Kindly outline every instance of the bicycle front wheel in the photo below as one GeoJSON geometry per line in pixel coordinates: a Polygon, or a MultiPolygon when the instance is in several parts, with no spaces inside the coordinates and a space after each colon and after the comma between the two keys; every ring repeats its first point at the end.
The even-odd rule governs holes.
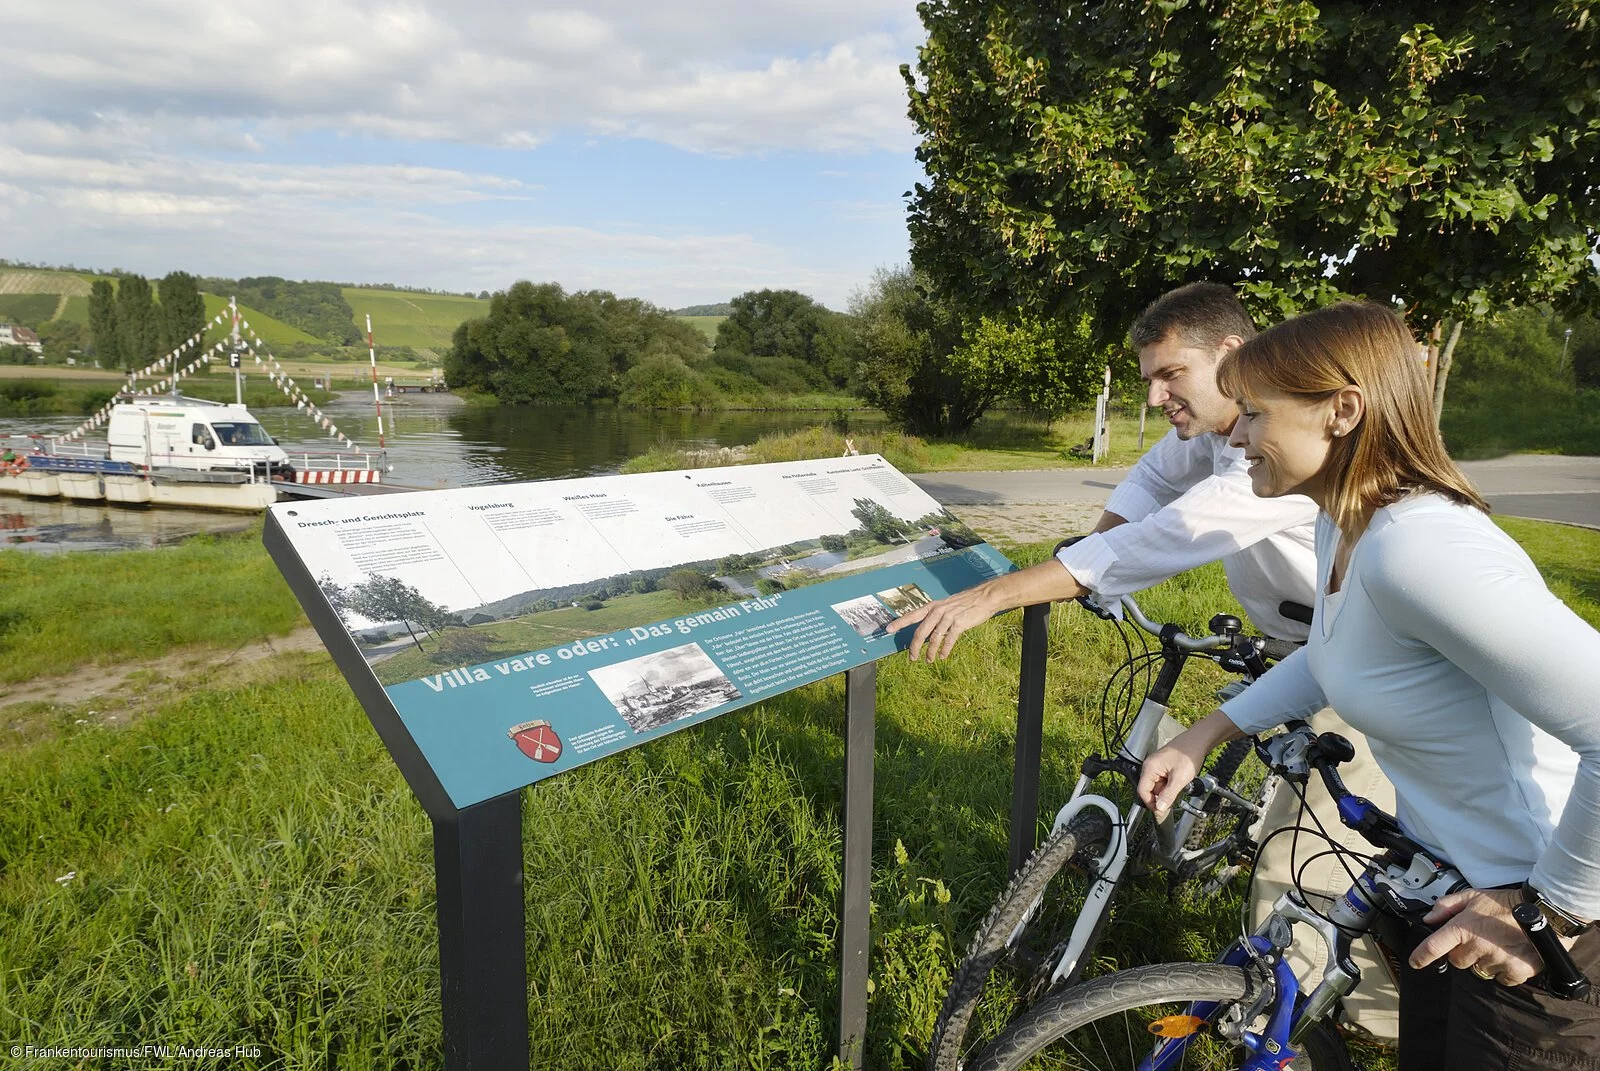
{"type": "MultiPolygon", "coordinates": [[[[1229,1036],[1259,994],[1260,979],[1243,967],[1191,963],[1148,966],[1106,975],[1047,998],[1011,1026],[966,1067],[966,1071],[1019,1071],[1026,1069],[1074,1071],[1110,1071],[1149,1066],[1218,1071],[1240,1068],[1252,1054],[1229,1036]],[[1203,1023],[1188,1014],[1194,1002],[1215,1003],[1215,1009],[1203,1023]],[[1165,1060],[1150,1060],[1158,1046],[1182,1046],[1165,1052],[1165,1060]]],[[[1289,1068],[1293,1071],[1351,1071],[1352,1065],[1339,1034],[1321,1022],[1310,1028],[1289,1068]]]]}
{"type": "MultiPolygon", "coordinates": [[[[1108,814],[1095,807],[1082,810],[1038,848],[1014,877],[980,927],[967,956],[958,969],[941,1008],[930,1047],[929,1071],[955,1071],[960,1068],[968,1031],[992,973],[1002,970],[1013,984],[1014,995],[1025,1004],[1043,991],[1055,964],[1050,955],[1071,930],[1091,881],[1097,880],[1090,862],[1104,852],[1114,832],[1108,814]]],[[[1098,921],[1089,948],[1109,915],[1108,910],[1098,921]]]]}

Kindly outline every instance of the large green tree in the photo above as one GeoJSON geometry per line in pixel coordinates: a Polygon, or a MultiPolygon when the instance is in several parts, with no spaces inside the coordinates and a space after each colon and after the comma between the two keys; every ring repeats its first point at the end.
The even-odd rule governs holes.
{"type": "Polygon", "coordinates": [[[1600,141],[1600,5],[1591,0],[1366,3],[1269,0],[926,0],[919,8],[929,34],[914,73],[905,69],[927,182],[917,185],[909,207],[914,261],[941,294],[981,312],[1086,315],[1104,337],[1118,337],[1143,304],[1177,283],[1201,277],[1234,282],[1257,315],[1271,319],[1347,294],[1399,302],[1419,327],[1469,319],[1505,305],[1546,302],[1566,311],[1600,305],[1600,280],[1593,263],[1600,206],[1592,191],[1600,141]]]}
{"type": "Polygon", "coordinates": [[[174,270],[160,280],[158,316],[159,350],[162,354],[170,352],[188,338],[199,333],[205,326],[206,320],[204,300],[199,289],[197,279],[189,273],[174,270]]]}
{"type": "Polygon", "coordinates": [[[118,277],[116,289],[116,331],[119,361],[124,369],[140,369],[164,354],[161,345],[160,326],[150,284],[143,276],[129,274],[118,277]]]}
{"type": "Polygon", "coordinates": [[[491,297],[489,315],[458,326],[445,369],[450,384],[483,390],[506,402],[579,403],[617,393],[620,387],[633,385],[624,376],[638,362],[650,361],[654,370],[683,371],[706,356],[706,342],[698,331],[647,302],[597,290],[567,294],[558,284],[521,281],[491,297]]]}
{"type": "Polygon", "coordinates": [[[120,365],[120,348],[117,336],[116,307],[115,289],[109,280],[99,279],[92,284],[88,302],[89,308],[88,312],[90,339],[96,357],[107,366],[120,365]]]}
{"type": "Polygon", "coordinates": [[[859,356],[854,375],[856,392],[866,402],[885,411],[897,426],[921,435],[948,435],[964,433],[991,407],[1007,397],[1038,413],[1056,414],[1090,397],[1098,387],[1103,366],[1114,356],[1085,330],[1081,320],[1046,320],[1013,310],[1009,315],[979,317],[967,323],[949,300],[932,295],[925,276],[905,266],[877,271],[868,287],[854,295],[851,305],[859,356]]]}
{"type": "Polygon", "coordinates": [[[714,351],[719,359],[744,357],[790,359],[813,373],[815,386],[846,384],[854,360],[853,337],[846,318],[796,291],[764,289],[748,291],[731,300],[731,313],[718,325],[714,351]]]}

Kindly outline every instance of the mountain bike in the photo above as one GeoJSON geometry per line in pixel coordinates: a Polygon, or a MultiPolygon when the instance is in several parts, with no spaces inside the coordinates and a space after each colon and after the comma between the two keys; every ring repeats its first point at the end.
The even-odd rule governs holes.
{"type": "MultiPolygon", "coordinates": [[[[1290,722],[1287,731],[1258,745],[1268,765],[1297,788],[1315,771],[1324,781],[1345,825],[1361,834],[1382,853],[1371,857],[1358,856],[1326,839],[1351,871],[1352,886],[1323,913],[1312,908],[1302,890],[1292,889],[1279,898],[1269,916],[1214,963],[1161,964],[1112,973],[1049,996],[1012,1024],[967,1066],[967,1071],[1017,1071],[1043,1055],[1052,1067],[1125,1069],[1226,1068],[1244,1071],[1346,1071],[1354,1066],[1332,1019],[1341,999],[1360,983],[1360,971],[1349,955],[1353,939],[1370,931],[1389,955],[1412,946],[1430,930],[1421,920],[1441,897],[1469,885],[1459,872],[1405,835],[1396,819],[1346,789],[1335,767],[1355,755],[1348,740],[1336,734],[1317,734],[1303,722],[1290,722]],[[1295,941],[1294,923],[1306,924],[1329,949],[1327,965],[1316,987],[1305,993],[1282,953],[1295,941]]],[[[1512,912],[1544,960],[1546,989],[1560,997],[1582,998],[1590,986],[1534,905],[1521,905],[1512,912]]],[[[1273,833],[1319,834],[1296,825],[1273,833]]],[[[1440,958],[1433,970],[1449,970],[1449,961],[1440,958]]]]}
{"type": "MultiPolygon", "coordinates": [[[[1055,818],[1052,833],[1016,873],[978,931],[946,994],[930,1045],[929,1071],[955,1071],[960,1067],[971,1024],[992,975],[1007,975],[1015,997],[1025,1008],[1053,988],[1077,982],[1110,917],[1111,904],[1119,887],[1132,874],[1163,870],[1175,881],[1205,878],[1207,892],[1220,888],[1253,858],[1260,824],[1278,783],[1268,775],[1253,791],[1237,783],[1241,766],[1251,755],[1252,743],[1244,738],[1225,746],[1164,821],[1155,822],[1134,793],[1144,757],[1183,728],[1168,712],[1171,695],[1187,662],[1203,657],[1240,677],[1217,693],[1224,702],[1298,647],[1289,642],[1245,635],[1238,617],[1221,613],[1210,619],[1208,635],[1187,635],[1177,625],[1152,622],[1131,597],[1124,596],[1113,610],[1087,597],[1077,601],[1118,628],[1127,657],[1108,681],[1101,700],[1101,751],[1084,759],[1073,794],[1055,818]],[[1124,785],[1125,804],[1092,789],[1108,773],[1124,785]],[[1131,711],[1141,680],[1145,686],[1137,715],[1131,711]]],[[[1285,616],[1309,616],[1309,608],[1285,603],[1285,616]]]]}

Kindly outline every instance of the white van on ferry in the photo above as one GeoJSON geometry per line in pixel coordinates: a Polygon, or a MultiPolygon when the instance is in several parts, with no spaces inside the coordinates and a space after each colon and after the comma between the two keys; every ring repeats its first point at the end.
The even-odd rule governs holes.
{"type": "Polygon", "coordinates": [[[128,462],[150,468],[175,468],[199,471],[280,469],[288,466],[290,458],[242,404],[169,396],[134,397],[111,408],[107,433],[109,460],[128,462]]]}

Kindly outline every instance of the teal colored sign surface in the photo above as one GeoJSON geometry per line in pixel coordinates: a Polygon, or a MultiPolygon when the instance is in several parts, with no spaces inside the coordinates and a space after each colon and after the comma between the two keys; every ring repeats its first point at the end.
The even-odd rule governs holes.
{"type": "Polygon", "coordinates": [[[273,506],[271,511],[456,807],[465,807],[891,653],[910,638],[882,629],[893,617],[1015,567],[878,456],[794,463],[493,486],[273,506]]]}

